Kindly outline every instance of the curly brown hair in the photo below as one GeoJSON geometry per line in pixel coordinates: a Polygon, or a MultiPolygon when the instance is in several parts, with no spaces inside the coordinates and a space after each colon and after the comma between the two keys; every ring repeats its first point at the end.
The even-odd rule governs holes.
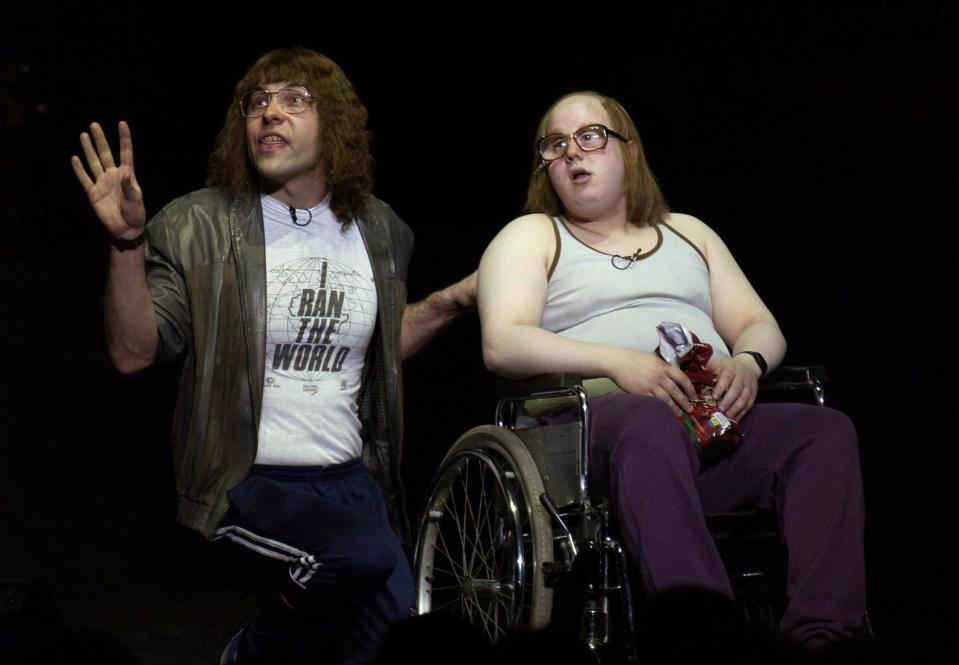
{"type": "MultiPolygon", "coordinates": [[[[537,140],[547,133],[552,112],[560,102],[575,96],[588,96],[597,99],[602,105],[610,120],[610,128],[624,136],[626,141],[620,143],[626,169],[625,184],[628,221],[638,226],[652,225],[662,221],[669,211],[666,201],[646,160],[638,130],[624,107],[614,99],[592,91],[580,91],[565,95],[554,102],[542,117],[537,128],[537,140]],[[637,148],[635,157],[628,144],[634,144],[637,148]]],[[[534,146],[533,170],[530,177],[525,208],[525,213],[543,213],[554,216],[563,214],[563,206],[550,181],[546,165],[534,146]]]]}
{"type": "Polygon", "coordinates": [[[261,56],[250,68],[237,84],[211,157],[207,184],[224,186],[236,192],[256,192],[258,183],[258,174],[248,154],[246,134],[246,120],[240,112],[240,99],[245,92],[269,83],[282,81],[295,82],[307,87],[315,100],[322,130],[320,134],[322,163],[332,194],[330,207],[344,226],[360,214],[373,187],[372,160],[369,152],[370,134],[367,128],[368,113],[348,79],[338,65],[328,58],[312,50],[301,48],[291,48],[271,51],[261,56]]]}

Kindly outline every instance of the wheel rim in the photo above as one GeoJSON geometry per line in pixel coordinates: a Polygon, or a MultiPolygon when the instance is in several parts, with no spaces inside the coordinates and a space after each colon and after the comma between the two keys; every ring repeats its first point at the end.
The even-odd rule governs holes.
{"type": "Polygon", "coordinates": [[[491,454],[488,450],[465,450],[448,460],[440,472],[423,519],[418,554],[418,603],[420,612],[441,611],[458,615],[479,628],[494,642],[523,624],[527,607],[527,590],[524,584],[529,553],[529,540],[525,533],[525,498],[515,473],[500,456],[491,454]]]}

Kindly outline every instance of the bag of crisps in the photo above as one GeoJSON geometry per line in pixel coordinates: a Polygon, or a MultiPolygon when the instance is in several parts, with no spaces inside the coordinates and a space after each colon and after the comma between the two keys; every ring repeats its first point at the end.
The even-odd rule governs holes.
{"type": "Polygon", "coordinates": [[[709,465],[734,451],[741,441],[743,436],[738,423],[719,411],[717,400],[712,396],[713,377],[706,365],[714,352],[711,346],[701,342],[695,334],[676,323],[663,322],[657,328],[659,337],[658,354],[668,363],[682,369],[692,382],[699,397],[693,403],[693,411],[679,415],[679,421],[689,433],[692,444],[696,449],[703,465],[709,465]]]}

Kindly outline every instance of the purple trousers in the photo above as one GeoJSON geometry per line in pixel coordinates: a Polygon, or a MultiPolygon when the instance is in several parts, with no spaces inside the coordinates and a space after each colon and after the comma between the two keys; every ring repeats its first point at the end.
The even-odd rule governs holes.
{"type": "Polygon", "coordinates": [[[648,590],[653,593],[678,585],[696,585],[733,597],[730,584],[704,518],[704,512],[730,510],[751,506],[772,507],[777,511],[788,555],[787,605],[780,629],[793,640],[813,648],[849,635],[862,625],[865,611],[865,582],[863,540],[863,495],[856,434],[851,421],[840,412],[826,408],[796,404],[756,404],[742,420],[743,442],[732,455],[704,469],[685,431],[669,408],[656,398],[617,393],[592,400],[591,492],[614,497],[625,544],[648,590]]]}

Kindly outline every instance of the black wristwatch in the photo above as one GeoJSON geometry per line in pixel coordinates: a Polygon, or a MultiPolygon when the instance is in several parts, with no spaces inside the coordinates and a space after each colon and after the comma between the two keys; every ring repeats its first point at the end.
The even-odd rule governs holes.
{"type": "Polygon", "coordinates": [[[768,369],[768,365],[765,359],[760,353],[755,351],[743,350],[744,351],[737,352],[736,355],[744,354],[748,354],[755,360],[761,371],[760,379],[767,374],[768,369]]]}
{"type": "Polygon", "coordinates": [[[135,249],[144,243],[145,239],[145,232],[142,232],[141,234],[133,238],[126,238],[110,236],[110,244],[119,251],[121,252],[135,249]]]}

